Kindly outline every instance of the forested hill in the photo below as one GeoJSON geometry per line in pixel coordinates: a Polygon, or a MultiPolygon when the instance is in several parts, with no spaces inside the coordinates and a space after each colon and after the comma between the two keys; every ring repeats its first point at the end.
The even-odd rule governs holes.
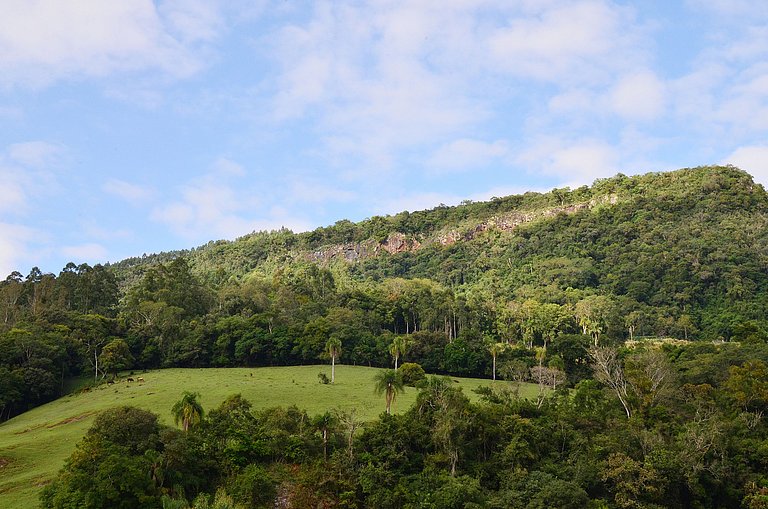
{"type": "Polygon", "coordinates": [[[742,320],[761,320],[766,314],[768,284],[768,231],[765,227],[768,207],[765,190],[744,172],[732,167],[704,167],[630,177],[622,175],[596,181],[592,187],[554,189],[547,194],[529,193],[451,207],[442,205],[430,210],[373,217],[355,224],[344,219],[331,226],[298,235],[286,230],[250,234],[233,242],[217,241],[187,252],[162,254],[126,260],[111,267],[128,284],[135,282],[148,267],[181,256],[188,258],[192,272],[208,286],[219,288],[236,279],[285,277],[306,270],[311,263],[328,270],[339,282],[385,281],[392,278],[427,279],[460,295],[476,295],[490,302],[531,299],[566,304],[588,294],[624,297],[635,306],[650,306],[667,315],[666,326],[643,329],[645,334],[686,335],[668,319],[685,315],[710,337],[728,339],[742,320]]]}
{"type": "MultiPolygon", "coordinates": [[[[428,372],[491,377],[496,355],[500,366],[515,359],[525,368],[545,361],[536,358],[537,347],[544,348],[552,369],[563,371],[571,385],[589,375],[584,346],[616,344],[641,336],[764,343],[768,334],[768,241],[766,192],[747,174],[732,167],[706,167],[632,177],[620,175],[577,189],[557,189],[545,194],[533,193],[366,220],[358,223],[344,221],[306,233],[283,231],[251,234],[232,242],[215,242],[186,252],[152,255],[107,266],[68,265],[57,276],[34,269],[26,277],[16,272],[0,283],[0,417],[5,418],[58,395],[67,376],[89,373],[96,380],[123,368],[284,365],[325,361],[330,339],[341,344],[340,363],[391,366],[394,357],[421,364],[428,372]],[[495,354],[495,344],[513,346],[495,354]]],[[[509,368],[501,376],[516,377],[520,370],[509,368]]]]}

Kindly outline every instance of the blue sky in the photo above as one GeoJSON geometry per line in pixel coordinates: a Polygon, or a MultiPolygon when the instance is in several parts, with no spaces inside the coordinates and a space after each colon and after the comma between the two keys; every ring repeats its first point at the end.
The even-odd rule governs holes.
{"type": "Polygon", "coordinates": [[[516,0],[201,1],[3,0],[0,21],[0,275],[37,266],[56,274],[69,261],[99,263],[165,250],[193,247],[215,239],[232,239],[252,231],[285,227],[300,231],[335,222],[533,190],[590,184],[595,178],[729,162],[751,172],[760,183],[768,182],[768,3],[737,0],[516,0]]]}

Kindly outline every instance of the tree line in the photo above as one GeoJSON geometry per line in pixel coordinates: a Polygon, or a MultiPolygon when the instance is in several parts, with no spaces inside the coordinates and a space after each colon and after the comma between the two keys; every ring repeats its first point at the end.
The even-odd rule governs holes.
{"type": "MultiPolygon", "coordinates": [[[[768,404],[768,347],[764,344],[749,345],[690,343],[629,349],[603,346],[590,347],[590,377],[578,382],[573,389],[549,391],[539,402],[519,398],[513,382],[500,381],[480,390],[481,400],[473,404],[449,377],[429,376],[418,383],[418,395],[413,406],[400,415],[384,412],[372,422],[361,422],[354,412],[333,410],[312,417],[296,407],[253,410],[250,402],[235,394],[207,413],[197,401],[198,395],[186,393],[172,409],[179,429],[163,426],[152,412],[125,407],[104,411],[42,497],[44,508],[250,508],[283,507],[406,508],[427,507],[435,509],[486,508],[532,509],[537,508],[764,508],[768,502],[765,408],[768,404]]],[[[383,369],[372,388],[385,398],[386,409],[403,383],[400,372],[383,369]]]]}

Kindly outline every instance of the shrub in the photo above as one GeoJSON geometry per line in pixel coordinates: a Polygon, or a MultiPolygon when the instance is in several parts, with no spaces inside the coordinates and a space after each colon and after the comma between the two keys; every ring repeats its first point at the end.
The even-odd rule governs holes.
{"type": "Polygon", "coordinates": [[[399,368],[404,384],[408,386],[414,386],[421,380],[425,379],[426,375],[424,370],[418,363],[403,363],[399,368]]]}

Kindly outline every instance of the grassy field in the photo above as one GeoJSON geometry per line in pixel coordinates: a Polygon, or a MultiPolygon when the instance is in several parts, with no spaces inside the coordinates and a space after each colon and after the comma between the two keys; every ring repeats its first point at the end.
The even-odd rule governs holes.
{"type": "MultiPolygon", "coordinates": [[[[145,381],[130,383],[123,381],[113,385],[103,385],[86,393],[72,394],[32,410],[0,425],[0,508],[36,508],[39,490],[51,480],[90,426],[99,411],[118,405],[131,405],[158,413],[162,422],[173,425],[170,409],[185,390],[201,393],[201,403],[206,410],[216,407],[229,395],[240,393],[257,408],[297,405],[312,415],[331,409],[357,409],[358,414],[365,420],[375,419],[384,409],[384,398],[373,393],[373,381],[377,368],[343,366],[336,367],[336,384],[320,385],[317,376],[321,370],[330,375],[329,366],[308,366],[261,368],[242,368],[172,369],[153,371],[141,375],[145,381]]],[[[488,380],[461,378],[454,378],[469,398],[476,401],[475,388],[492,383],[488,380]]],[[[408,388],[396,399],[394,411],[403,412],[415,401],[416,389],[408,388]]],[[[520,392],[523,397],[536,395],[536,386],[524,386],[520,392]]]]}

